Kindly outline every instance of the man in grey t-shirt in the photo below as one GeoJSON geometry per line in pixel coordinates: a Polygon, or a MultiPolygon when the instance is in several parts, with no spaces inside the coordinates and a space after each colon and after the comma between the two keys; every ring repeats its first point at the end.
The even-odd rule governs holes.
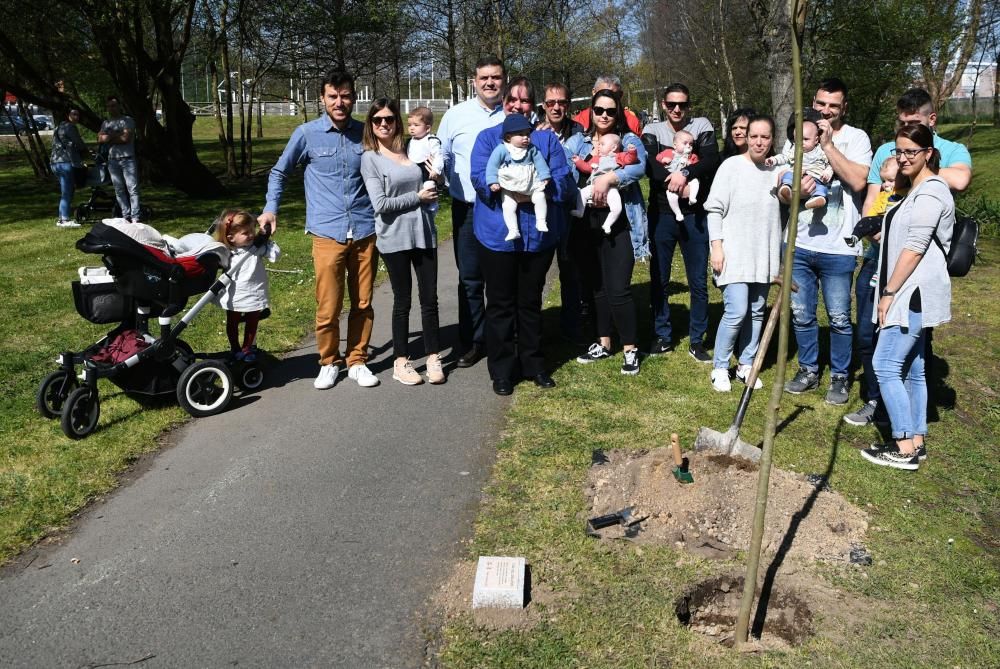
{"type": "Polygon", "coordinates": [[[108,145],[108,168],[122,217],[133,222],[139,222],[140,212],[138,174],[134,145],[135,123],[132,118],[121,113],[121,105],[116,95],[111,95],[106,98],[106,106],[109,116],[102,124],[98,136],[99,143],[108,145]]]}

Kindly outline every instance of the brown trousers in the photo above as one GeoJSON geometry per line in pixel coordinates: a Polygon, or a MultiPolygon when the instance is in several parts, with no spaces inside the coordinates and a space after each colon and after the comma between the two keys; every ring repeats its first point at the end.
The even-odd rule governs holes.
{"type": "Polygon", "coordinates": [[[366,363],[374,319],[374,312],[371,303],[378,261],[378,256],[375,244],[376,236],[371,235],[363,239],[341,243],[333,239],[314,236],[312,252],[314,263],[316,291],[316,336],[320,365],[335,364],[342,365],[344,361],[340,354],[340,318],[344,297],[345,274],[350,304],[347,326],[346,359],[347,367],[366,363]]]}

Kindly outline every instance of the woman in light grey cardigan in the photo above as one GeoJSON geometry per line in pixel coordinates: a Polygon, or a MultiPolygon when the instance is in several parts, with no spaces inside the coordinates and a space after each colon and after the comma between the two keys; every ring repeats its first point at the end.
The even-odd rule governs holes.
{"type": "Polygon", "coordinates": [[[880,329],[873,360],[873,366],[891,423],[893,443],[877,445],[862,451],[862,456],[875,464],[911,471],[918,469],[921,457],[926,457],[925,447],[927,394],[924,357],[927,329],[950,321],[951,283],[947,268],[946,254],[950,248],[955,218],[954,202],[947,183],[938,176],[940,154],[934,146],[934,133],[925,125],[906,125],[897,132],[894,152],[901,174],[909,178],[912,185],[907,197],[884,216],[879,261],[879,290],[874,316],[880,329]]]}
{"type": "MultiPolygon", "coordinates": [[[[771,280],[778,273],[781,237],[779,203],[775,194],[775,175],[781,168],[765,166],[765,159],[773,154],[774,123],[770,117],[759,115],[751,118],[747,131],[747,150],[724,161],[717,172],[704,207],[707,213],[711,255],[710,260],[716,284],[723,290],[724,311],[716,335],[711,383],[714,389],[723,393],[731,390],[729,363],[734,347],[738,347],[737,377],[745,383],[758,348],[766,299],[771,280]]],[[[763,387],[758,377],[755,388],[763,387]]]]}
{"type": "Polygon", "coordinates": [[[395,357],[392,377],[405,385],[418,385],[424,381],[410,363],[408,352],[408,327],[412,290],[411,266],[416,274],[421,312],[424,346],[427,355],[426,372],[429,383],[443,383],[445,378],[439,352],[439,321],[436,289],[437,277],[436,230],[431,209],[420,205],[437,201],[436,189],[423,187],[424,180],[419,166],[409,160],[402,145],[402,121],[397,101],[381,97],[370,105],[363,133],[363,144],[366,150],[361,159],[361,172],[375,212],[376,226],[376,246],[386,266],[393,292],[392,332],[395,357]]]}

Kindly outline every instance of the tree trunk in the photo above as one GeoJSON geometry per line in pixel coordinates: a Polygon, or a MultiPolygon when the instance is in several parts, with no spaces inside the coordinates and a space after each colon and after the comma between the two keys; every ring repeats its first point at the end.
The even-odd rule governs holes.
{"type": "Polygon", "coordinates": [[[793,92],[793,80],[790,58],[791,46],[789,0],[755,0],[749,5],[767,55],[765,68],[770,77],[770,88],[773,116],[776,122],[774,145],[778,151],[786,139],[786,121],[794,109],[793,92]]]}
{"type": "Polygon", "coordinates": [[[454,17],[454,0],[447,0],[447,39],[449,78],[451,85],[451,93],[452,105],[457,104],[460,100],[460,83],[458,79],[457,68],[458,57],[457,55],[456,32],[456,25],[454,17]]]}

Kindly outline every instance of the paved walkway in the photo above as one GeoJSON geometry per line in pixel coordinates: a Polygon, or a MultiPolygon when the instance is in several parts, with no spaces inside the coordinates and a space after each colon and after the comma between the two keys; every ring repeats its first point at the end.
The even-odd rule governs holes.
{"type": "MultiPolygon", "coordinates": [[[[450,369],[446,385],[405,387],[391,379],[390,290],[387,282],[375,292],[374,369],[383,383],[375,389],[361,389],[343,373],[336,388],[319,392],[311,386],[317,369],[315,347],[304,347],[270,370],[266,390],[237,402],[223,415],[189,422],[138,479],[91,509],[60,546],[39,551],[29,566],[9,570],[0,581],[0,665],[7,667],[94,667],[138,663],[143,667],[419,667],[425,642],[419,627],[419,611],[461,552],[460,540],[471,536],[471,523],[493,459],[492,445],[506,403],[491,392],[485,361],[468,370],[450,369]]],[[[450,243],[442,245],[439,284],[443,343],[456,341],[456,273],[450,243]]],[[[419,331],[419,309],[413,305],[411,331],[419,331]]]]}

